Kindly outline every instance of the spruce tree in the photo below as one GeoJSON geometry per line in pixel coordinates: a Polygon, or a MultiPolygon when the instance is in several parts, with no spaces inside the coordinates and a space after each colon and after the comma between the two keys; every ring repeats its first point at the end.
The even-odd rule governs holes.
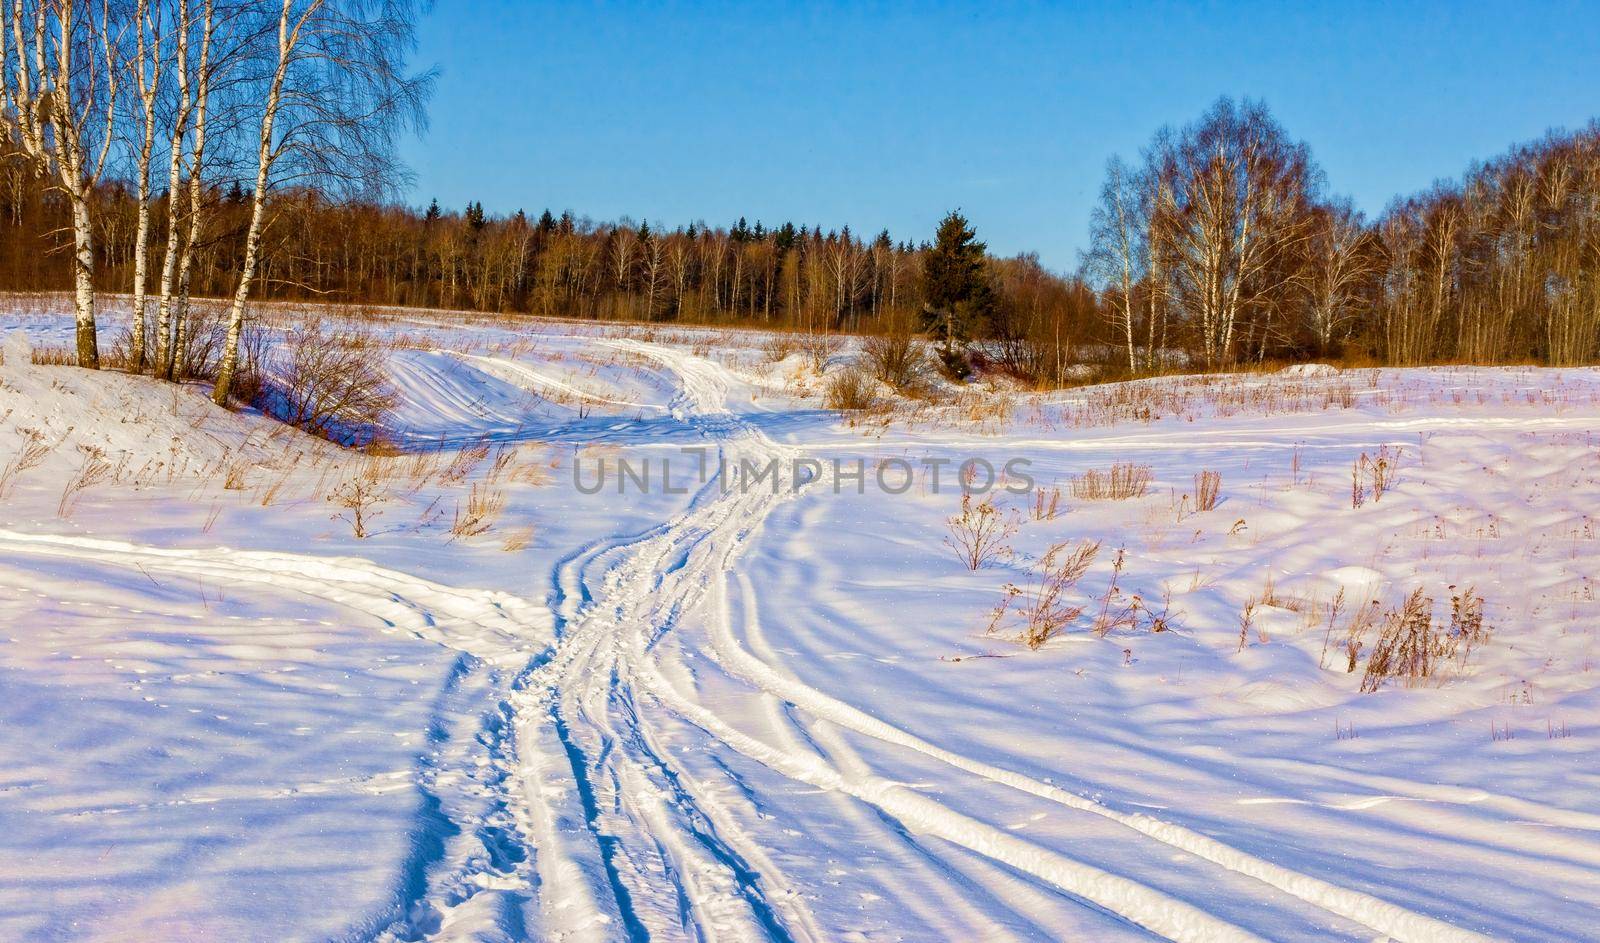
{"type": "Polygon", "coordinates": [[[934,244],[928,252],[924,264],[924,328],[937,338],[939,354],[947,372],[960,379],[970,373],[964,346],[990,314],[995,302],[985,263],[986,244],[979,241],[966,218],[957,210],[949,213],[941,222],[937,230],[934,244]]]}

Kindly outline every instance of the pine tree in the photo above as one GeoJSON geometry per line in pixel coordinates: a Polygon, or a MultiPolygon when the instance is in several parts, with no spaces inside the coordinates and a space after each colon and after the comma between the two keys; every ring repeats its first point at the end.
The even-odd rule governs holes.
{"type": "Polygon", "coordinates": [[[985,263],[986,244],[977,240],[968,220],[957,210],[950,213],[940,222],[934,242],[924,261],[924,328],[938,337],[939,354],[947,372],[962,379],[970,373],[964,347],[975,331],[990,316],[994,303],[994,296],[985,263]]]}
{"type": "Polygon", "coordinates": [[[431,202],[424,215],[424,224],[430,224],[437,222],[440,218],[442,214],[436,198],[431,201],[431,202]]]}

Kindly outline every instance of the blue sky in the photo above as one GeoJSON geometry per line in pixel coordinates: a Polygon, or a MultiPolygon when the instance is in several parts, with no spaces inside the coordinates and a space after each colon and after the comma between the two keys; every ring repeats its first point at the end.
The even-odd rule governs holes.
{"type": "Polygon", "coordinates": [[[493,213],[571,209],[599,220],[628,215],[674,226],[698,218],[725,225],[740,216],[926,239],[945,210],[961,206],[996,252],[1036,251],[1054,269],[1072,269],[1085,242],[1088,214],[1108,156],[1135,154],[1159,125],[1186,123],[1220,94],[1263,98],[1292,135],[1309,143],[1334,189],[1375,215],[1397,193],[1412,192],[1554,126],[1577,126],[1600,114],[1600,4],[1377,3],[1045,4],[600,4],[438,0],[422,24],[418,63],[440,69],[429,132],[404,148],[417,180],[410,200],[457,207],[478,199],[493,213]]]}

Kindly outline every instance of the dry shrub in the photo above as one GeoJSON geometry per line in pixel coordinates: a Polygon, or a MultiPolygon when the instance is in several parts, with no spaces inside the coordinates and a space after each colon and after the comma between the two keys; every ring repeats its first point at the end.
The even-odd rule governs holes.
{"type": "Polygon", "coordinates": [[[797,351],[798,346],[793,338],[784,334],[777,334],[768,338],[762,345],[762,353],[767,362],[776,363],[784,360],[797,351]]]}
{"type": "Polygon", "coordinates": [[[505,506],[505,497],[503,492],[482,487],[475,483],[471,487],[465,503],[458,501],[450,530],[453,539],[479,536],[489,531],[505,506]]]}
{"type": "Polygon", "coordinates": [[[1104,472],[1092,469],[1079,476],[1069,479],[1069,487],[1073,497],[1082,500],[1120,500],[1141,497],[1147,493],[1152,474],[1150,466],[1121,461],[1113,465],[1109,471],[1104,472]]]}
{"type": "Polygon", "coordinates": [[[877,397],[871,378],[857,368],[848,367],[834,373],[827,381],[824,388],[824,405],[830,409],[848,411],[859,411],[871,409],[876,405],[877,397]]]}
{"type": "Polygon", "coordinates": [[[1075,545],[1065,542],[1054,544],[1030,569],[1029,579],[1021,584],[1008,583],[1004,588],[1006,595],[994,612],[989,631],[996,632],[1011,616],[1019,625],[1019,640],[1030,648],[1036,650],[1082,615],[1084,606],[1069,603],[1065,598],[1091,566],[1101,547],[1100,541],[1085,539],[1075,545]]]}
{"type": "Polygon", "coordinates": [[[919,385],[927,370],[927,357],[921,343],[909,332],[893,331],[887,334],[868,337],[863,343],[862,349],[867,368],[874,377],[897,391],[908,391],[919,385]]]}
{"type": "Polygon", "coordinates": [[[373,432],[397,400],[383,373],[381,353],[362,332],[350,330],[330,331],[314,319],[297,331],[291,331],[281,367],[269,381],[262,397],[266,409],[286,422],[331,440],[346,442],[373,432]]]}
{"type": "Polygon", "coordinates": [[[843,341],[838,335],[812,332],[800,335],[798,343],[807,363],[812,371],[818,374],[822,374],[830,360],[839,353],[843,346],[843,341]]]}
{"type": "Polygon", "coordinates": [[[945,542],[969,570],[977,570],[1012,554],[1008,542],[1018,529],[1016,521],[993,503],[992,497],[974,503],[969,492],[963,495],[961,512],[947,519],[949,533],[945,542]]]}
{"type": "Polygon", "coordinates": [[[363,472],[338,484],[327,496],[327,500],[344,509],[343,513],[336,514],[334,518],[345,520],[351,525],[353,534],[357,539],[369,536],[371,522],[383,513],[377,507],[387,496],[387,491],[374,475],[363,472]]]}

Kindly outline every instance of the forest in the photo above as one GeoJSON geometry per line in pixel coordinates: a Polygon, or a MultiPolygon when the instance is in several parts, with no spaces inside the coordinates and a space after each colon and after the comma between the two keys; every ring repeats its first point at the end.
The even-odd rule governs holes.
{"type": "Polygon", "coordinates": [[[953,374],[990,364],[1036,386],[1060,385],[1085,374],[1074,364],[1096,363],[1096,377],[1315,359],[1408,365],[1439,362],[1579,364],[1600,358],[1600,125],[1548,133],[1417,194],[1397,198],[1373,220],[1333,191],[1312,154],[1257,101],[1221,99],[1189,124],[1159,129],[1140,153],[1108,162],[1080,266],[1051,272],[1032,254],[997,258],[976,237],[977,221],[951,211],[937,234],[863,236],[845,225],[590,220],[573,210],[491,215],[478,200],[458,210],[407,206],[394,141],[421,125],[430,76],[407,72],[416,10],[401,2],[134,0],[102,4],[25,0],[6,7],[0,93],[0,286],[12,291],[75,291],[79,363],[98,363],[94,293],[130,294],[136,325],[121,354],[132,368],[180,374],[189,297],[222,299],[229,305],[225,374],[254,301],[282,299],[460,309],[511,315],[750,325],[815,333],[926,336],[953,374]],[[950,260],[973,260],[951,287],[950,260]]]}

